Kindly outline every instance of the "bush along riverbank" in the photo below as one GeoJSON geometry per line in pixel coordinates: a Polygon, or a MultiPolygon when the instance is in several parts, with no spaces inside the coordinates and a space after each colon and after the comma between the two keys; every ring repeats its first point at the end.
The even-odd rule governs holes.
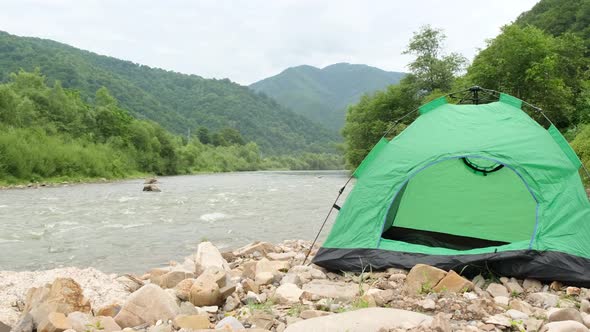
{"type": "Polygon", "coordinates": [[[546,284],[531,279],[519,280],[512,278],[487,279],[480,275],[469,280],[452,271],[445,271],[426,265],[417,265],[409,271],[391,268],[381,272],[347,273],[328,272],[317,266],[302,264],[311,243],[293,239],[279,244],[256,242],[233,251],[221,253],[211,242],[200,242],[196,253],[187,257],[183,262],[170,262],[169,266],[153,268],[143,275],[107,275],[92,268],[84,269],[69,268],[34,272],[0,272],[0,320],[5,324],[1,331],[10,329],[14,332],[30,332],[34,330],[45,332],[109,332],[122,330],[128,332],[218,331],[284,331],[288,332],[327,331],[440,331],[587,331],[590,326],[590,290],[556,283],[546,284]]]}

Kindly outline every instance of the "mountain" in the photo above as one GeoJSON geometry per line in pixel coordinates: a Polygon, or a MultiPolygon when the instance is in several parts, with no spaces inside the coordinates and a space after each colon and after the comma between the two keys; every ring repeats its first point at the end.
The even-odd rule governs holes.
{"type": "Polygon", "coordinates": [[[92,103],[97,90],[104,86],[118,99],[122,107],[129,110],[136,117],[149,119],[159,123],[173,132],[186,134],[189,129],[194,133],[200,126],[215,130],[227,127],[237,128],[246,140],[256,142],[265,153],[283,154],[295,151],[329,151],[339,138],[336,132],[325,128],[293,112],[266,96],[256,93],[247,87],[236,84],[227,79],[206,79],[196,75],[188,75],[151,67],[100,55],[50,40],[16,36],[0,31],[0,83],[8,80],[10,74],[21,69],[29,71],[39,67],[50,85],[58,79],[64,88],[78,89],[86,102],[92,103]]]}
{"type": "Polygon", "coordinates": [[[576,34],[584,39],[588,42],[590,39],[590,0],[540,0],[532,9],[521,14],[518,18],[515,23],[522,26],[531,25],[535,26],[555,36],[558,36],[564,33],[569,32],[576,34]]]}
{"type": "Polygon", "coordinates": [[[321,69],[306,65],[288,68],[279,74],[262,80],[250,85],[253,90],[266,94],[292,110],[329,128],[339,130],[343,127],[347,106],[357,102],[363,94],[373,92],[384,88],[389,85],[398,83],[405,74],[400,72],[390,72],[362,64],[337,63],[321,69]]]}

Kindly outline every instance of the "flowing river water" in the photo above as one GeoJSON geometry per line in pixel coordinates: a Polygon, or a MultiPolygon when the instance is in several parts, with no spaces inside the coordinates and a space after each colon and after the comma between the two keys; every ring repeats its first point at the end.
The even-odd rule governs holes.
{"type": "MultiPolygon", "coordinates": [[[[161,192],[142,192],[143,180],[132,180],[110,183],[73,185],[49,188],[16,190],[0,190],[0,270],[38,270],[65,266],[94,267],[106,272],[122,273],[127,272],[143,273],[150,268],[163,265],[172,260],[179,260],[194,252],[199,242],[209,240],[222,250],[237,247],[256,240],[276,242],[286,239],[313,239],[339,190],[349,175],[343,171],[314,171],[310,172],[252,172],[163,177],[159,179],[161,192]]],[[[333,221],[333,216],[319,239],[325,238],[333,221]]],[[[349,185],[340,200],[340,205],[353,185],[349,185]]]]}

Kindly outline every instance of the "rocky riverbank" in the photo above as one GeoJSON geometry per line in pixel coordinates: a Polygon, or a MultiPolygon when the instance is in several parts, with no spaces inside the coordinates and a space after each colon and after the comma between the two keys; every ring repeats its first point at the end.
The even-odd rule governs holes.
{"type": "Polygon", "coordinates": [[[358,273],[331,273],[313,265],[302,265],[309,242],[293,240],[277,244],[258,242],[233,251],[221,253],[210,241],[199,244],[197,252],[181,262],[170,262],[169,266],[153,268],[143,275],[107,275],[94,269],[69,268],[34,272],[0,272],[0,331],[29,332],[35,330],[45,332],[100,332],[249,331],[305,332],[312,331],[439,331],[590,331],[590,290],[554,283],[547,285],[535,280],[519,280],[501,277],[466,279],[454,272],[449,272],[425,265],[418,265],[409,271],[391,268],[386,271],[358,273]]]}

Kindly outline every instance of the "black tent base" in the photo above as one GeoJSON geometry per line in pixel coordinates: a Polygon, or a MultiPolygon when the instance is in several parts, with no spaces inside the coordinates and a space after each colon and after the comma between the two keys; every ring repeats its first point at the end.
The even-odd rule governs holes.
{"type": "Polygon", "coordinates": [[[321,247],[312,262],[329,270],[336,271],[366,272],[370,270],[377,271],[392,267],[410,269],[417,264],[426,264],[446,270],[453,270],[467,277],[472,277],[478,274],[512,277],[522,279],[529,278],[547,282],[560,281],[567,285],[590,287],[590,259],[575,256],[559,252],[530,250],[508,251],[484,254],[464,255],[428,255],[416,253],[400,252],[378,249],[367,249],[325,248],[321,247]]]}

